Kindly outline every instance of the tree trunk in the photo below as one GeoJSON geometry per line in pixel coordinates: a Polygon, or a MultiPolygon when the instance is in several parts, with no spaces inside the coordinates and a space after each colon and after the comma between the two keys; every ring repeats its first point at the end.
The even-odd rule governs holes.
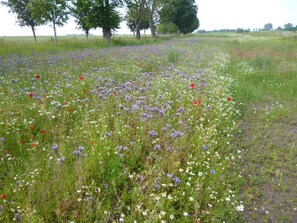
{"type": "Polygon", "coordinates": [[[89,30],[85,30],[86,37],[88,40],[89,34],[89,30]]]}
{"type": "Polygon", "coordinates": [[[153,18],[154,16],[154,14],[156,10],[156,2],[157,4],[156,0],[150,1],[150,3],[149,5],[147,0],[146,3],[145,1],[146,7],[149,11],[149,26],[151,33],[152,37],[155,38],[156,36],[156,29],[153,18]]]}
{"type": "Polygon", "coordinates": [[[35,43],[37,43],[37,40],[35,30],[35,28],[32,24],[31,28],[33,33],[35,43]]]}
{"type": "Polygon", "coordinates": [[[55,21],[53,21],[54,37],[54,41],[56,45],[57,44],[57,40],[56,27],[55,21]]]}
{"type": "Polygon", "coordinates": [[[104,39],[111,40],[112,34],[110,28],[103,28],[103,35],[104,39]]]}
{"type": "Polygon", "coordinates": [[[57,38],[56,25],[57,24],[53,23],[54,32],[55,38],[55,44],[57,44],[58,40],[57,38]]]}
{"type": "Polygon", "coordinates": [[[141,36],[140,31],[140,21],[137,25],[136,23],[136,39],[140,39],[141,36]]]}
{"type": "Polygon", "coordinates": [[[152,37],[155,38],[156,37],[156,33],[155,26],[153,20],[153,19],[150,15],[149,21],[149,25],[152,37]]]}

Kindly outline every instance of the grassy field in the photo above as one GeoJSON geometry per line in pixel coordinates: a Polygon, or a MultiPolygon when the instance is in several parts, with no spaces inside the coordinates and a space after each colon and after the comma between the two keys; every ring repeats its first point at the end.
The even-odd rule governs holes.
{"type": "Polygon", "coordinates": [[[140,42],[126,38],[118,38],[111,42],[96,39],[84,40],[79,38],[63,39],[56,47],[49,39],[36,43],[1,38],[0,75],[0,221],[7,222],[230,222],[294,222],[297,207],[296,168],[296,145],[297,43],[293,34],[269,33],[252,33],[247,35],[223,34],[208,34],[179,38],[144,39],[140,42]]]}

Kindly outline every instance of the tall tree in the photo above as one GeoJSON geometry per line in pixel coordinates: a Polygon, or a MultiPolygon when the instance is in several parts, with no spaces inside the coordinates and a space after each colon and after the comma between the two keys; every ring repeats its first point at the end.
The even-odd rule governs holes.
{"type": "Polygon", "coordinates": [[[88,17],[88,23],[91,28],[102,28],[103,32],[103,37],[106,39],[110,40],[112,36],[112,31],[118,28],[122,19],[119,12],[118,13],[117,8],[122,6],[122,1],[120,0],[91,0],[91,11],[88,17]]]}
{"type": "Polygon", "coordinates": [[[73,16],[74,17],[79,29],[82,29],[85,33],[87,38],[88,38],[90,29],[92,28],[89,21],[88,22],[88,18],[91,12],[91,4],[92,4],[91,0],[72,0],[72,6],[70,9],[71,13],[73,16]]]}
{"type": "Polygon", "coordinates": [[[157,12],[158,6],[162,5],[160,0],[146,0],[145,6],[147,14],[147,16],[152,37],[156,37],[156,22],[157,12]]]}
{"type": "MultiPolygon", "coordinates": [[[[126,23],[131,32],[133,32],[135,38],[136,26],[135,20],[134,18],[129,16],[129,14],[127,14],[126,18],[125,16],[126,23]]],[[[149,23],[149,22],[146,16],[144,16],[140,25],[140,30],[146,30],[146,29],[150,28],[149,23]]]]}
{"type": "Polygon", "coordinates": [[[9,7],[10,8],[9,12],[11,12],[17,14],[17,23],[22,27],[27,26],[31,27],[31,29],[33,33],[34,41],[37,42],[35,30],[35,28],[38,24],[38,23],[37,19],[32,17],[31,11],[29,6],[30,0],[9,0],[5,1],[0,2],[5,6],[9,7]]]}
{"type": "Polygon", "coordinates": [[[39,24],[45,24],[49,22],[50,22],[53,28],[54,32],[54,37],[55,43],[57,43],[57,39],[56,28],[64,25],[69,18],[70,11],[69,13],[68,7],[67,0],[31,0],[30,3],[30,9],[34,18],[38,19],[39,24]]]}
{"type": "Polygon", "coordinates": [[[141,36],[140,35],[141,26],[144,13],[145,6],[146,2],[146,0],[125,0],[128,10],[128,14],[130,18],[134,19],[134,21],[136,29],[136,38],[139,39],[140,39],[141,36]]]}
{"type": "Polygon", "coordinates": [[[199,27],[199,20],[197,17],[197,6],[195,2],[195,0],[168,0],[164,5],[161,10],[160,13],[160,22],[166,24],[166,23],[170,24],[171,23],[175,24],[178,28],[179,32],[185,34],[193,32],[193,31],[199,27]]]}

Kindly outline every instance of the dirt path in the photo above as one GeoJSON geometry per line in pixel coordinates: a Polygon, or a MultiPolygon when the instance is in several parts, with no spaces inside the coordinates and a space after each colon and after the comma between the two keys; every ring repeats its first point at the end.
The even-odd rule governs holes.
{"type": "Polygon", "coordinates": [[[243,199],[247,202],[244,213],[244,222],[269,222],[273,223],[284,222],[297,222],[297,127],[297,114],[290,112],[286,114],[286,105],[268,103],[257,103],[249,106],[246,112],[241,126],[242,134],[239,140],[241,147],[244,149],[242,166],[243,174],[247,180],[242,192],[243,199]]]}

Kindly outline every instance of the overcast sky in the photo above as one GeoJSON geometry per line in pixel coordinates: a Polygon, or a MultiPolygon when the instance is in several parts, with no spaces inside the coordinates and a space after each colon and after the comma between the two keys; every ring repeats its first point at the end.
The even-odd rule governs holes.
{"type": "MultiPolygon", "coordinates": [[[[297,0],[196,0],[198,7],[198,17],[200,21],[200,25],[199,29],[209,30],[218,29],[224,29],[249,28],[252,30],[255,28],[263,28],[265,23],[272,23],[274,28],[276,28],[290,22],[295,26],[297,23],[297,0]]],[[[16,25],[15,15],[7,12],[10,9],[0,4],[0,36],[28,36],[32,35],[31,29],[27,27],[22,28],[16,25]]],[[[73,19],[70,19],[66,25],[57,28],[57,35],[74,34],[83,34],[82,30],[77,30],[73,19]]],[[[46,26],[38,26],[36,32],[37,36],[44,35],[53,35],[53,31],[52,27],[46,26]]],[[[121,29],[117,32],[122,34],[129,33],[125,23],[121,23],[121,29]]],[[[91,33],[96,35],[101,34],[101,30],[92,30],[91,33]]]]}

